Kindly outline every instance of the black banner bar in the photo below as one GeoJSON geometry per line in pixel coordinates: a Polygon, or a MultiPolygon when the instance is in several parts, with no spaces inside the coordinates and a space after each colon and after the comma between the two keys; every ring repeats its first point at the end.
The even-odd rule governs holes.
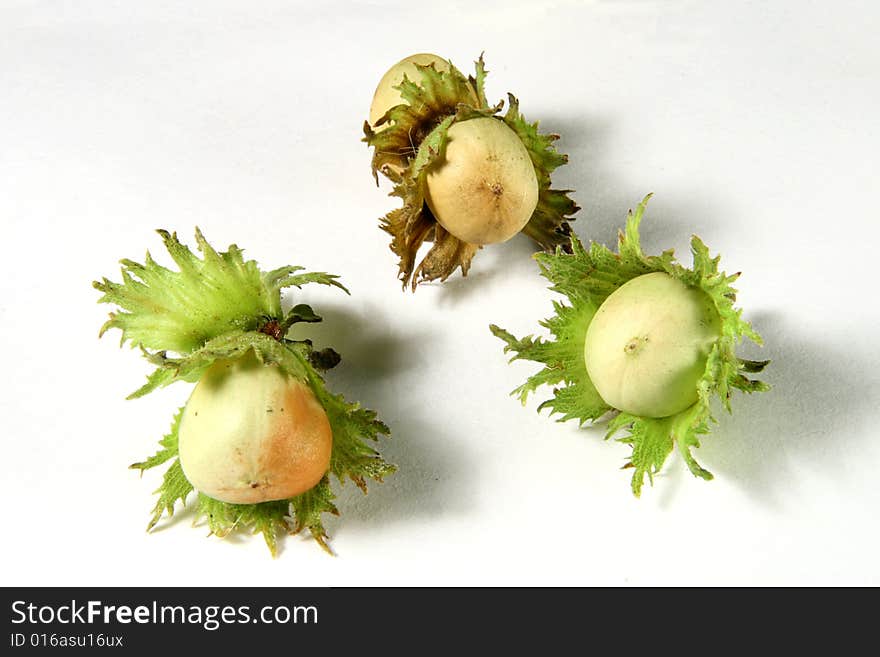
{"type": "MultiPolygon", "coordinates": [[[[470,655],[477,645],[493,647],[493,655],[503,646],[522,649],[527,645],[540,648],[536,655],[579,646],[578,654],[609,645],[647,648],[658,641],[675,645],[722,642],[726,649],[753,646],[758,635],[765,650],[774,638],[788,646],[808,627],[813,647],[820,646],[822,633],[830,636],[845,607],[840,604],[841,591],[824,591],[825,605],[813,605],[814,593],[789,590],[627,589],[294,588],[79,588],[4,588],[0,594],[4,632],[0,639],[0,654],[65,654],[70,650],[92,654],[181,652],[196,647],[199,653],[234,654],[268,654],[268,649],[324,649],[329,656],[357,650],[366,654],[433,654],[441,645],[470,655]]],[[[847,627],[833,637],[838,646],[842,637],[853,639],[853,629],[868,626],[855,619],[865,614],[847,614],[847,627]]]]}

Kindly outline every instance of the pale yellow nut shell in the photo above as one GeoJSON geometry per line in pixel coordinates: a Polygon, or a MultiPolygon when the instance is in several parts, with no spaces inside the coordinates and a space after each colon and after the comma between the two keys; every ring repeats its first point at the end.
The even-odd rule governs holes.
{"type": "Polygon", "coordinates": [[[262,365],[252,354],[240,359],[219,361],[210,367],[196,386],[184,410],[179,429],[179,455],[184,474],[196,490],[218,500],[236,504],[248,504],[289,498],[309,490],[319,482],[328,470],[332,446],[332,432],[326,413],[308,386],[286,375],[276,366],[262,365]]]}
{"type": "MultiPolygon", "coordinates": [[[[433,64],[436,70],[446,72],[449,68],[449,63],[439,56],[428,53],[418,53],[405,58],[394,65],[383,75],[375,91],[369,114],[369,120],[370,126],[375,128],[377,121],[391,108],[404,102],[398,89],[393,88],[401,84],[405,75],[409,80],[418,84],[422,77],[415,64],[425,66],[433,64]]],[[[379,128],[384,128],[385,124],[379,128]]]]}
{"type": "Polygon", "coordinates": [[[443,159],[433,164],[427,174],[426,201],[435,218],[449,233],[466,242],[479,245],[503,242],[520,232],[530,219],[537,205],[539,192],[537,177],[529,153],[515,132],[500,119],[487,117],[473,119],[455,123],[448,131],[448,140],[443,159]]]}
{"type": "Polygon", "coordinates": [[[590,378],[603,400],[615,409],[639,416],[659,418],[679,413],[698,401],[697,384],[704,373],[707,356],[721,332],[721,322],[713,302],[703,291],[688,286],[662,271],[635,277],[617,289],[603,302],[589,326],[585,342],[585,364],[590,378]]]}

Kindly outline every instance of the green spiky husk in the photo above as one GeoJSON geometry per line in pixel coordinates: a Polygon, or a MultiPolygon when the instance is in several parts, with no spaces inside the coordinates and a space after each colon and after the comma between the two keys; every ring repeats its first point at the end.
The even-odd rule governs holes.
{"type": "MultiPolygon", "coordinates": [[[[366,493],[366,479],[379,481],[396,469],[384,461],[371,444],[390,431],[373,412],[328,391],[318,369],[335,366],[340,358],[333,349],[313,350],[311,342],[289,340],[284,337],[295,323],[321,321],[321,317],[305,304],[296,305],[285,314],[281,308],[281,289],[315,283],[344,288],[334,275],[303,272],[301,267],[286,267],[262,273],[254,261],[244,261],[241,250],[233,245],[224,253],[215,252],[197,229],[196,240],[204,258],[199,258],[168,231],[159,231],[180,271],[160,267],[148,254],[144,265],[124,259],[121,284],[105,279],[93,285],[105,294],[98,301],[118,306],[100,333],[114,327],[122,330],[122,341],[140,348],[147,360],[156,366],[144,385],[129,396],[139,397],[177,381],[195,382],[218,359],[240,358],[252,351],[263,364],[277,366],[290,376],[308,384],[327,414],[334,439],[328,475],[312,489],[291,499],[252,504],[230,504],[196,494],[196,517],[205,519],[213,535],[224,536],[238,529],[262,534],[273,555],[277,552],[277,536],[282,530],[294,534],[306,528],[322,547],[329,550],[321,517],[325,513],[338,514],[328,476],[332,473],[341,484],[350,479],[366,493]]],[[[160,441],[161,449],[151,458],[130,467],[143,471],[173,461],[164,474],[149,530],[165,515],[171,516],[178,502],[185,505],[193,489],[184,475],[177,456],[177,434],[181,413],[177,412],[170,433],[160,441]]]]}
{"type": "Polygon", "coordinates": [[[449,71],[439,71],[432,65],[415,65],[422,79],[413,81],[405,77],[399,88],[404,103],[391,108],[377,123],[375,131],[366,121],[364,125],[364,141],[373,148],[372,169],[375,178],[380,171],[394,183],[392,195],[401,198],[403,206],[390,212],[380,220],[380,226],[393,237],[389,248],[399,257],[399,279],[414,290],[420,282],[446,279],[459,268],[466,276],[472,259],[481,247],[456,238],[441,227],[425,204],[426,175],[431,166],[442,160],[450,126],[458,122],[484,117],[492,117],[507,124],[523,143],[535,169],[539,190],[538,204],[531,218],[522,231],[546,251],[561,247],[568,251],[571,231],[569,223],[579,208],[569,196],[570,190],[551,190],[551,173],[567,161],[567,156],[557,152],[552,144],[559,136],[538,133],[538,123],[528,123],[519,111],[519,103],[513,95],[508,94],[508,111],[502,115],[503,101],[494,106],[487,104],[484,87],[486,72],[482,56],[475,63],[475,75],[466,77],[449,62],[449,71]],[[434,243],[420,263],[416,262],[418,249],[428,240],[434,243]]]}
{"type": "Polygon", "coordinates": [[[617,254],[594,242],[587,250],[576,238],[572,239],[572,251],[535,254],[542,274],[551,282],[550,289],[565,296],[568,303],[553,301],[554,315],[540,323],[551,333],[552,339],[528,336],[520,340],[496,325],[489,326],[492,332],[506,343],[505,350],[514,354],[511,360],[523,359],[541,363],[544,367],[513,392],[524,404],[530,394],[543,385],[555,386],[552,397],[538,407],[560,415],[559,421],[574,419],[581,425],[596,421],[607,414],[616,414],[609,423],[606,438],[625,433],[618,440],[633,447],[627,467],[633,468],[632,491],[639,496],[646,477],[651,482],[675,446],[695,476],[710,480],[713,476],[696,462],[691,450],[699,446],[699,436],[709,432],[710,423],[716,421],[711,412],[710,400],[717,396],[729,412],[732,389],[750,393],[769,390],[769,385],[747,376],[762,371],[770,361],[749,361],[736,357],[736,346],[746,337],[760,346],[762,339],[741,316],[742,311],[734,307],[736,292],[732,285],[740,274],[728,275],[718,269],[720,257],[711,257],[706,246],[696,235],[690,240],[694,266],[689,269],[678,263],[671,250],[656,256],[645,256],[640,245],[639,228],[650,194],[627,218],[625,230],[619,234],[617,254]],[[602,399],[589,377],[584,358],[584,344],[587,331],[595,314],[607,297],[627,281],[651,272],[664,272],[689,286],[701,289],[712,301],[721,319],[721,333],[709,351],[703,376],[697,384],[698,401],[686,410],[667,418],[646,418],[616,411],[602,399]]]}

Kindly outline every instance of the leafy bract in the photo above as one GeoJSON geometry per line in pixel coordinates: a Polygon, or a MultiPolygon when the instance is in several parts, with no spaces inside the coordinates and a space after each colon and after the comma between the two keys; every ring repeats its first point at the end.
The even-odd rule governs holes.
{"type": "Polygon", "coordinates": [[[420,80],[405,79],[398,87],[404,102],[391,108],[377,123],[375,129],[364,122],[364,141],[373,148],[372,167],[374,178],[380,171],[395,184],[391,195],[401,198],[402,207],[393,210],[380,220],[380,227],[391,235],[390,249],[399,257],[399,279],[414,290],[420,282],[446,279],[459,268],[466,277],[473,257],[481,247],[459,239],[449,233],[438,223],[425,203],[426,177],[431,167],[442,161],[450,127],[458,122],[489,116],[504,122],[515,132],[529,153],[539,185],[539,197],[536,209],[523,231],[543,249],[550,250],[560,246],[568,250],[571,230],[568,222],[579,209],[566,190],[552,190],[550,179],[552,172],[567,161],[567,156],[558,153],[552,144],[559,136],[539,134],[537,123],[528,123],[520,112],[518,100],[510,94],[508,111],[502,116],[503,101],[494,106],[488,104],[485,94],[486,69],[481,55],[475,64],[475,75],[466,77],[450,63],[447,71],[439,71],[432,65],[415,64],[420,80]],[[421,245],[431,241],[433,245],[417,265],[417,255],[421,245]]]}
{"type": "Polygon", "coordinates": [[[566,251],[570,249],[571,229],[569,223],[579,208],[568,195],[572,190],[551,190],[551,174],[560,166],[568,162],[568,156],[557,152],[552,143],[561,137],[556,134],[541,134],[538,130],[538,123],[528,123],[519,110],[519,102],[512,94],[508,94],[509,103],[507,111],[503,118],[506,124],[514,130],[526,147],[534,166],[538,181],[539,194],[538,203],[532,216],[522,231],[544,250],[552,251],[559,245],[566,251]]]}
{"type": "Polygon", "coordinates": [[[374,148],[372,167],[374,178],[379,171],[386,175],[389,171],[405,169],[416,156],[423,141],[446,119],[456,114],[460,105],[481,109],[488,109],[479,98],[476,80],[467,78],[449,61],[449,69],[445,71],[438,70],[433,64],[426,65],[414,64],[420,75],[420,80],[411,80],[405,76],[398,88],[404,102],[389,109],[377,122],[375,131],[366,121],[364,125],[365,141],[374,148]]]}
{"type": "MultiPolygon", "coordinates": [[[[334,498],[326,475],[315,487],[293,498],[254,504],[229,504],[196,492],[194,498],[195,518],[194,523],[204,520],[212,534],[222,538],[237,530],[249,531],[261,534],[273,556],[277,555],[277,537],[279,533],[295,534],[307,528],[319,544],[329,552],[322,520],[322,513],[339,514],[332,502],[334,498]]],[[[160,441],[162,448],[157,454],[142,462],[133,464],[131,468],[143,471],[157,466],[173,458],[173,463],[164,473],[162,483],[156,492],[159,497],[153,510],[153,515],[146,529],[151,530],[165,515],[172,517],[179,502],[185,508],[193,488],[183,473],[178,456],[178,430],[183,408],[175,416],[170,433],[160,441]]]]}
{"type": "Polygon", "coordinates": [[[699,447],[699,436],[708,433],[710,423],[715,421],[710,409],[710,400],[716,395],[729,412],[732,388],[748,392],[767,391],[769,386],[748,376],[762,371],[769,362],[739,359],[734,350],[744,337],[760,345],[762,339],[742,317],[742,311],[734,307],[737,291],[731,286],[740,274],[728,275],[718,268],[720,256],[712,257],[703,242],[695,235],[690,242],[694,265],[689,269],[677,262],[671,249],[657,256],[644,255],[640,244],[639,227],[649,199],[649,194],[627,218],[625,229],[619,233],[617,254],[594,242],[588,249],[572,237],[570,253],[558,247],[555,253],[540,253],[535,255],[542,274],[550,283],[550,289],[564,296],[567,302],[553,301],[554,315],[540,324],[550,331],[551,339],[529,336],[519,339],[495,325],[490,326],[491,331],[506,343],[505,352],[513,352],[512,360],[523,359],[541,363],[543,368],[512,393],[524,403],[530,394],[543,385],[554,386],[552,397],[538,406],[560,415],[559,422],[575,418],[581,424],[599,419],[607,413],[617,413],[608,424],[608,438],[623,433],[617,440],[633,447],[627,467],[633,468],[632,489],[638,497],[646,477],[651,483],[676,445],[693,475],[706,479],[713,477],[694,460],[692,449],[699,447]],[[641,417],[617,411],[602,400],[591,381],[585,365],[584,346],[587,330],[596,312],[608,296],[629,280],[653,272],[664,272],[690,286],[701,289],[711,300],[721,319],[721,333],[709,351],[704,373],[698,384],[698,402],[678,414],[662,418],[641,417]]]}
{"type": "Polygon", "coordinates": [[[262,273],[254,260],[244,260],[242,251],[232,244],[226,252],[218,253],[206,241],[200,230],[196,229],[197,248],[203,255],[202,260],[178,240],[176,233],[159,230],[166,248],[178,267],[177,271],[161,266],[147,253],[143,264],[128,259],[122,260],[122,284],[105,279],[92,285],[104,293],[99,302],[114,304],[119,308],[102,327],[101,334],[112,328],[121,329],[121,341],[150,350],[170,351],[185,354],[201,347],[206,341],[229,332],[253,331],[268,320],[281,317],[281,289],[292,286],[300,287],[311,282],[342,287],[336,276],[319,272],[301,273],[302,267],[286,267],[262,273]]]}
{"type": "MultiPolygon", "coordinates": [[[[144,264],[123,260],[122,284],[103,279],[93,285],[104,293],[99,302],[116,304],[122,311],[113,314],[100,333],[115,327],[122,331],[122,340],[140,348],[146,359],[156,367],[143,386],[129,396],[139,397],[177,381],[196,382],[216,360],[240,358],[251,352],[267,367],[278,367],[290,376],[307,383],[327,414],[334,438],[329,471],[342,483],[349,479],[365,492],[367,479],[379,481],[396,469],[383,460],[373,445],[390,430],[374,413],[329,391],[319,371],[337,365],[340,356],[332,349],[314,350],[310,341],[297,341],[285,338],[293,324],[322,321],[308,304],[296,304],[286,313],[282,312],[281,289],[315,283],[344,288],[335,275],[304,272],[301,267],[286,267],[263,273],[254,261],[245,261],[235,245],[222,254],[215,251],[197,229],[196,237],[203,259],[197,257],[171,233],[159,231],[179,271],[160,266],[148,255],[144,264]]],[[[237,529],[262,533],[272,553],[276,554],[278,532],[307,530],[327,550],[323,513],[338,514],[328,475],[313,488],[294,498],[258,504],[228,504],[197,493],[195,499],[197,517],[204,517],[213,535],[224,536],[237,529]]],[[[178,458],[178,431],[182,410],[175,415],[170,433],[160,440],[160,450],[153,456],[130,467],[143,471],[171,462],[163,477],[149,530],[165,515],[171,516],[179,503],[185,506],[193,488],[185,477],[178,458]]]]}

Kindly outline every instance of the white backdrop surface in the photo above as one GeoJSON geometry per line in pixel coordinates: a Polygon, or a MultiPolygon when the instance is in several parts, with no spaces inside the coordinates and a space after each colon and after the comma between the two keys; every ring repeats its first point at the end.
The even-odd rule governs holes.
{"type": "Polygon", "coordinates": [[[0,333],[5,350],[0,409],[3,516],[0,582],[5,585],[403,585],[880,584],[877,410],[880,405],[876,248],[880,86],[880,6],[873,2],[281,2],[48,2],[4,0],[0,4],[0,219],[2,226],[0,333]],[[376,220],[396,204],[372,179],[361,129],[377,79],[397,59],[420,50],[443,54],[465,70],[485,51],[490,100],[515,92],[526,117],[563,136],[557,145],[571,157],[553,180],[583,206],[573,226],[579,236],[611,245],[628,209],[654,191],[642,232],[647,252],[673,247],[687,261],[689,235],[699,233],[729,271],[741,271],[739,304],[767,344],[742,350],[746,356],[771,358],[769,394],[738,398],[696,455],[717,477],[711,483],[693,478],[677,456],[638,501],[630,494],[625,445],[603,441],[604,427],[579,429],[535,413],[540,395],[524,408],[507,394],[535,369],[527,363],[509,364],[487,324],[498,323],[519,335],[537,331],[552,302],[523,237],[479,252],[470,275],[402,294],[394,260],[376,220]],[[218,248],[236,242],[267,269],[289,263],[340,274],[353,296],[320,287],[294,294],[326,318],[303,333],[342,352],[344,362],[327,377],[333,388],[378,410],[394,434],[382,450],[401,470],[365,497],[350,484],[339,490],[340,517],[327,521],[336,558],[326,556],[310,539],[290,538],[274,561],[259,538],[217,541],[182,512],[150,534],[144,532],[160,473],[138,477],[127,465],[150,454],[190,389],[181,383],[137,401],[124,401],[149,370],[136,351],[117,349],[118,334],[96,339],[108,311],[89,282],[104,275],[119,280],[118,259],[162,251],[155,227],[176,230],[189,242],[196,224],[218,248]]]}

